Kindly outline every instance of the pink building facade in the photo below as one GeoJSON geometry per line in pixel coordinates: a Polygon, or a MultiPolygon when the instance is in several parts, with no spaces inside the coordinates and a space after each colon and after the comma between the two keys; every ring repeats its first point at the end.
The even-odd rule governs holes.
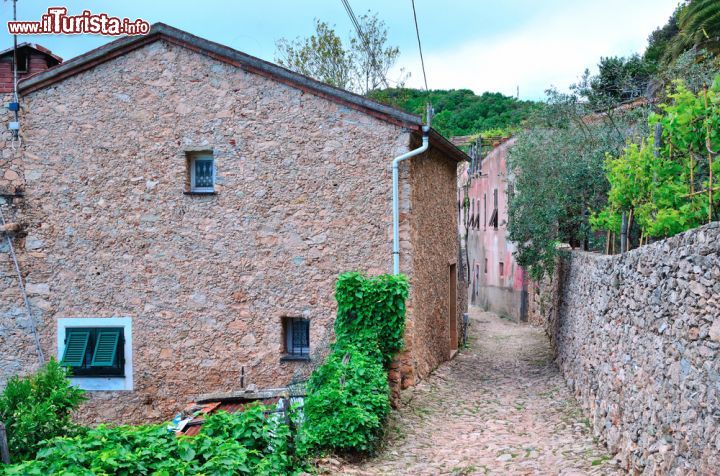
{"type": "Polygon", "coordinates": [[[524,269],[517,264],[513,255],[516,246],[507,238],[508,208],[508,195],[512,193],[512,179],[507,172],[507,155],[515,139],[495,139],[486,144],[480,139],[470,147],[473,160],[459,176],[458,197],[458,208],[460,231],[469,266],[468,293],[469,303],[517,321],[527,321],[527,277],[524,269]],[[483,156],[482,149],[490,151],[483,156]]]}

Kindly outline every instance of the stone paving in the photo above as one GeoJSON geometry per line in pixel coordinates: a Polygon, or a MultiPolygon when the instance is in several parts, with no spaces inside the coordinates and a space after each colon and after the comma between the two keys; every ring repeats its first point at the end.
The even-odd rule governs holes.
{"type": "Polygon", "coordinates": [[[604,475],[621,474],[608,453],[592,436],[589,423],[569,391],[553,360],[548,341],[541,329],[510,322],[493,314],[472,309],[468,347],[460,352],[455,359],[439,367],[429,379],[403,393],[401,407],[391,415],[386,445],[377,456],[359,464],[345,464],[335,461],[328,470],[334,474],[377,475],[468,475],[501,474],[524,475],[604,475]]]}

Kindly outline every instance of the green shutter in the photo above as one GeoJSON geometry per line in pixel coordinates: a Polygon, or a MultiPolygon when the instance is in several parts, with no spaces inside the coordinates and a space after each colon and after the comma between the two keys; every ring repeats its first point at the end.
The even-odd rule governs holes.
{"type": "Polygon", "coordinates": [[[106,367],[114,365],[120,337],[121,329],[98,329],[97,334],[96,343],[91,364],[94,367],[106,367]]]}
{"type": "Polygon", "coordinates": [[[62,365],[74,367],[78,367],[82,366],[87,348],[90,334],[90,330],[70,329],[66,329],[65,350],[61,362],[62,365]]]}

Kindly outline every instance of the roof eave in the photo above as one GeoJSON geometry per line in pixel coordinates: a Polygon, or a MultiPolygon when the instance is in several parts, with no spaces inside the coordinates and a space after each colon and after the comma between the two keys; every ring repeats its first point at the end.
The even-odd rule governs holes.
{"type": "Polygon", "coordinates": [[[163,39],[224,62],[229,63],[248,71],[268,77],[289,85],[364,111],[374,116],[405,127],[423,124],[420,117],[318,81],[274,64],[246,54],[226,46],[204,39],[162,23],[155,23],[147,35],[141,36],[124,37],[71,59],[59,65],[25,79],[18,84],[20,93],[27,94],[52,84],[152,42],[163,39]]]}
{"type": "Polygon", "coordinates": [[[471,161],[471,158],[464,152],[453,144],[446,138],[434,129],[430,128],[429,138],[430,144],[442,152],[447,156],[456,162],[471,161]]]}

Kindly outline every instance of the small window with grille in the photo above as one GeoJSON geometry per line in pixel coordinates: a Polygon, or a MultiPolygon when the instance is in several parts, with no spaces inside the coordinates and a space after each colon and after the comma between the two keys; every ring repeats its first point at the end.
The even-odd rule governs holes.
{"type": "Polygon", "coordinates": [[[285,339],[285,355],[282,357],[286,360],[309,360],[310,342],[310,322],[308,319],[289,317],[284,319],[283,323],[285,339]]]}
{"type": "Polygon", "coordinates": [[[109,327],[91,328],[72,327],[65,330],[64,349],[61,360],[62,365],[70,368],[73,376],[94,377],[124,377],[124,347],[125,341],[122,328],[109,327]]]}
{"type": "Polygon", "coordinates": [[[190,183],[190,192],[195,193],[213,193],[215,190],[215,171],[214,160],[212,155],[203,154],[191,156],[189,161],[190,183]]]}

